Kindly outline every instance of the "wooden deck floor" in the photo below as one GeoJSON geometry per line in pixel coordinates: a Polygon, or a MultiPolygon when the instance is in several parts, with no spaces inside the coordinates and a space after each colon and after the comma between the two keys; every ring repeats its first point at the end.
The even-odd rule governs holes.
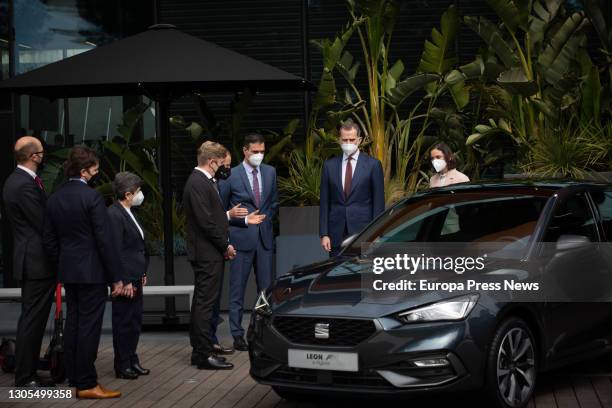
{"type": "MultiPolygon", "coordinates": [[[[307,407],[367,406],[371,408],[378,401],[319,401],[315,403],[290,403],[279,398],[269,387],[257,384],[250,378],[247,352],[238,352],[228,358],[236,367],[229,371],[215,371],[199,370],[189,365],[190,349],[186,334],[184,339],[175,335],[165,340],[163,334],[152,339],[144,332],[140,345],[139,353],[143,366],[151,369],[151,375],[134,380],[119,380],[114,377],[112,344],[109,335],[103,337],[96,366],[101,384],[108,388],[122,391],[123,395],[120,399],[97,401],[76,400],[53,403],[0,403],[1,407],[76,407],[113,408],[176,407],[238,408],[307,407]]],[[[536,395],[530,405],[531,408],[576,408],[612,407],[612,357],[572,367],[566,370],[550,373],[540,377],[536,395]]],[[[455,408],[481,406],[478,393],[421,397],[405,401],[386,401],[385,406],[420,407],[451,407],[455,408]]],[[[13,375],[0,373],[0,387],[13,386],[13,375]]]]}

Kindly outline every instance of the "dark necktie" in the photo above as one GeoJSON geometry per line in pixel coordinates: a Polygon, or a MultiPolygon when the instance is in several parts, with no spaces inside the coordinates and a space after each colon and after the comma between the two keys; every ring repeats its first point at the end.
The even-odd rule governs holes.
{"type": "Polygon", "coordinates": [[[260,190],[259,181],[257,176],[258,172],[256,168],[252,170],[253,178],[253,192],[255,200],[255,203],[256,207],[260,207],[260,190]]]}
{"type": "Polygon", "coordinates": [[[353,154],[349,155],[347,159],[347,163],[345,172],[344,193],[345,199],[348,199],[349,196],[351,191],[352,177],[352,166],[353,154]]]}
{"type": "Polygon", "coordinates": [[[45,190],[44,185],[41,178],[38,176],[37,175],[34,179],[39,188],[44,192],[45,190]]]}

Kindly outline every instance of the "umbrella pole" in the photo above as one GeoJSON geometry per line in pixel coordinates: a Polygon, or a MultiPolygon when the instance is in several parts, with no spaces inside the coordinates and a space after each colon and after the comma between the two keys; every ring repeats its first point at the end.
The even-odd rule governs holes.
{"type": "MultiPolygon", "coordinates": [[[[172,222],[172,201],[173,197],[171,181],[171,144],[169,124],[169,111],[170,99],[168,95],[164,95],[157,99],[156,115],[158,134],[160,141],[160,172],[162,192],[163,225],[164,237],[164,264],[165,268],[164,281],[165,285],[172,286],[175,284],[174,267],[174,238],[172,222]]],[[[176,306],[174,296],[167,296],[165,299],[165,315],[163,318],[163,324],[176,324],[180,321],[176,315],[176,306]]]]}

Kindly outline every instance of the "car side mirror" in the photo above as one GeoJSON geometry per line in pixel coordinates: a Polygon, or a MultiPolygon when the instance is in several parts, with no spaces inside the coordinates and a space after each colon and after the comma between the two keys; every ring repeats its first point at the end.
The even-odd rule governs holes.
{"type": "Polygon", "coordinates": [[[358,234],[353,234],[342,241],[341,246],[342,250],[343,249],[350,245],[355,238],[356,238],[358,234]]]}
{"type": "Polygon", "coordinates": [[[586,247],[587,245],[591,243],[590,239],[588,237],[581,235],[564,234],[559,237],[556,243],[556,251],[564,251],[586,247]]]}

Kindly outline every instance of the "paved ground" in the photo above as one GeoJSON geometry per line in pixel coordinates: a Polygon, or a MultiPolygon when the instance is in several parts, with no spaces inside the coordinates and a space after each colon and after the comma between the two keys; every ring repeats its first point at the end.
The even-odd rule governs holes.
{"type": "MultiPolygon", "coordinates": [[[[359,406],[376,407],[379,401],[349,400],[290,403],[279,398],[269,387],[256,384],[248,375],[249,365],[247,352],[238,352],[228,359],[235,364],[235,369],[230,371],[201,371],[189,365],[190,349],[186,332],[145,332],[140,343],[139,352],[143,366],[152,369],[152,374],[132,381],[115,379],[112,365],[113,357],[111,336],[108,332],[103,335],[97,363],[97,367],[101,383],[108,388],[123,391],[123,398],[104,401],[66,401],[53,404],[33,403],[0,403],[0,407],[36,407],[40,406],[63,407],[139,407],[189,407],[226,408],[316,407],[359,406]]],[[[612,357],[575,366],[568,369],[547,374],[540,379],[535,398],[530,404],[530,408],[575,408],[612,407],[612,357]]],[[[480,402],[480,393],[454,395],[432,396],[399,402],[387,401],[383,404],[392,407],[449,407],[458,408],[479,406],[487,407],[480,402]]],[[[0,373],[0,387],[12,386],[13,379],[12,375],[0,373]]],[[[225,323],[220,330],[226,343],[229,337],[225,323]]]]}

